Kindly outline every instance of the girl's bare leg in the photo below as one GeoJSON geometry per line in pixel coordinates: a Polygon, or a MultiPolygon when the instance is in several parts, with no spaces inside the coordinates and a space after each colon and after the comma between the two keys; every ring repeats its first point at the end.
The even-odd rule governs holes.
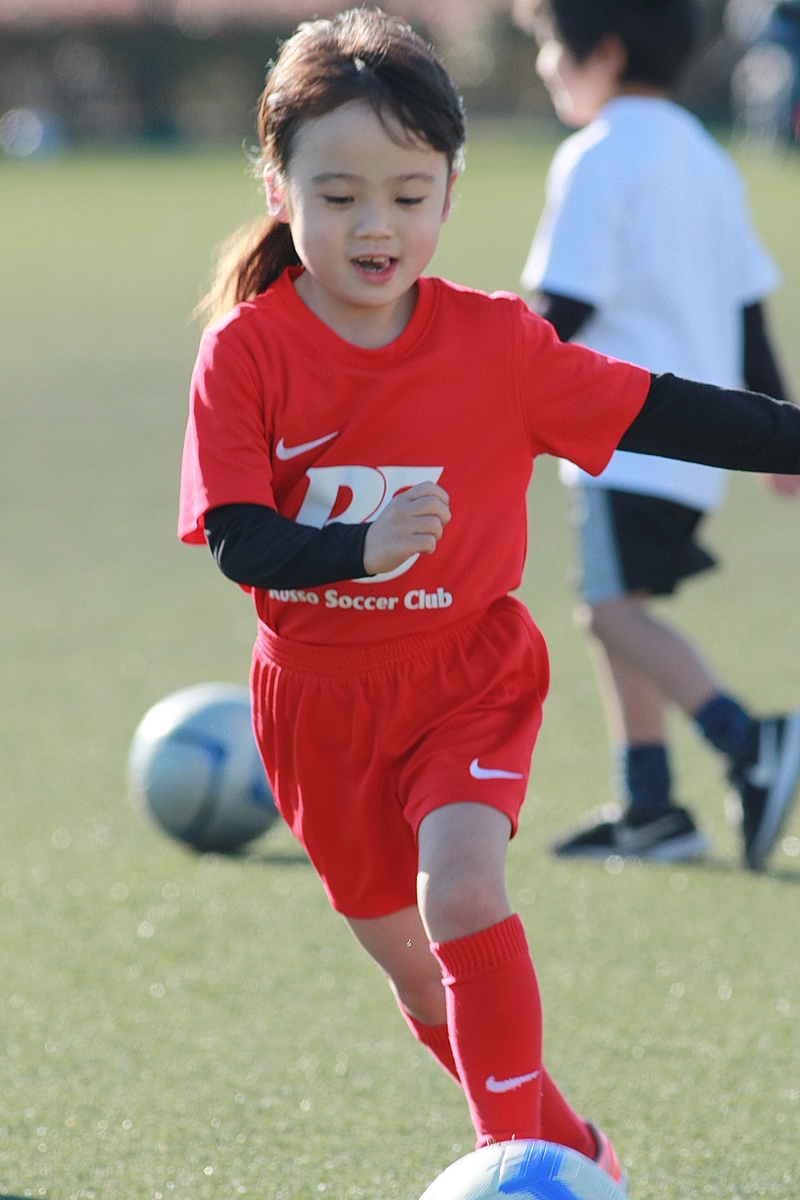
{"type": "Polygon", "coordinates": [[[489,928],[511,916],[504,878],[506,853],[511,831],[510,820],[497,809],[474,803],[449,804],[432,812],[423,819],[418,832],[419,860],[417,887],[420,913],[431,942],[445,942],[489,928]]]}
{"type": "Polygon", "coordinates": [[[408,1014],[424,1025],[437,1026],[446,1022],[445,999],[440,966],[429,949],[429,939],[424,929],[418,908],[414,906],[383,917],[368,919],[347,919],[348,924],[358,941],[383,970],[399,1002],[408,1014]]]}
{"type": "Polygon", "coordinates": [[[429,814],[420,825],[418,891],[420,907],[414,906],[380,918],[346,920],[358,941],[383,970],[398,999],[408,1013],[425,1024],[436,1025],[446,1020],[441,968],[429,948],[430,941],[448,941],[497,924],[511,915],[504,879],[505,856],[511,830],[508,818],[497,810],[482,805],[466,804],[448,805],[429,814]]]}

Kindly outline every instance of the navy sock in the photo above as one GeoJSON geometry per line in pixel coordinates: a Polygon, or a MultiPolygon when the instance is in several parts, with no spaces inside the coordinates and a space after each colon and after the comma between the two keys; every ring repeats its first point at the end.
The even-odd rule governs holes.
{"type": "Polygon", "coordinates": [[[706,703],[694,716],[694,721],[707,740],[734,763],[751,762],[757,758],[758,752],[759,729],[758,722],[748,714],[736,700],[720,692],[706,703]]]}
{"type": "Polygon", "coordinates": [[[669,808],[671,803],[671,779],[666,747],[662,744],[626,746],[622,751],[623,787],[628,804],[628,812],[637,815],[649,813],[655,816],[669,808]]]}

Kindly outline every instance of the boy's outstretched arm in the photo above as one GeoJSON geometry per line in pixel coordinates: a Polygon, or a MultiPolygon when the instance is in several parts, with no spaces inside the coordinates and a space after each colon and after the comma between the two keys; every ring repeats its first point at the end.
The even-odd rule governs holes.
{"type": "Polygon", "coordinates": [[[651,385],[643,406],[619,442],[619,449],[743,471],[762,473],[800,474],[800,409],[791,404],[774,400],[763,394],[719,387],[687,380],[669,374],[651,375],[651,385]]]}

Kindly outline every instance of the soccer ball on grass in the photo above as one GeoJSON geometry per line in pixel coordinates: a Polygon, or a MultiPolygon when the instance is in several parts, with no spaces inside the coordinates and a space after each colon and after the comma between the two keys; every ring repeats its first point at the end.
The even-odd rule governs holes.
{"type": "Polygon", "coordinates": [[[233,852],[264,832],[276,820],[277,812],[252,731],[249,693],[245,688],[230,684],[208,683],[182,689],[161,700],[147,712],[135,732],[128,757],[128,779],[130,792],[167,833],[201,851],[233,852]]]}

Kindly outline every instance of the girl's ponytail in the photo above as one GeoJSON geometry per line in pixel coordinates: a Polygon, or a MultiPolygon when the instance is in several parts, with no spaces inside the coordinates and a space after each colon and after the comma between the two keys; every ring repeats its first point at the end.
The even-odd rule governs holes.
{"type": "Polygon", "coordinates": [[[195,315],[205,317],[210,323],[223,315],[237,304],[252,299],[277,279],[286,267],[300,264],[288,225],[270,216],[258,218],[237,230],[222,246],[218,259],[214,283],[195,311],[195,315]]]}

